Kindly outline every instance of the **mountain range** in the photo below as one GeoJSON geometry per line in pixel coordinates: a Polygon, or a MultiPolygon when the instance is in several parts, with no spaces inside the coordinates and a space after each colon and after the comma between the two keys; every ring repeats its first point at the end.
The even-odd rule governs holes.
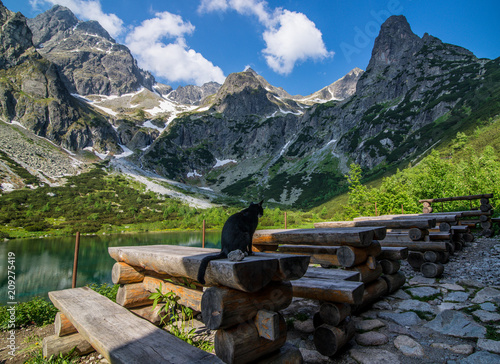
{"type": "MultiPolygon", "coordinates": [[[[339,80],[309,96],[291,95],[281,88],[273,86],[251,69],[229,75],[223,85],[213,82],[200,86],[171,87],[157,82],[150,72],[140,69],[127,47],[118,43],[95,21],[81,22],[68,8],[56,6],[32,19],[11,12],[0,3],[0,115],[5,123],[0,132],[15,135],[25,133],[35,143],[50,142],[65,149],[58,152],[61,158],[73,158],[90,164],[97,156],[110,159],[112,164],[133,166],[135,173],[161,177],[214,196],[228,196],[244,200],[261,199],[281,205],[305,207],[320,203],[345,190],[345,175],[351,162],[359,163],[371,178],[416,161],[427,152],[482,119],[499,115],[500,60],[479,59],[471,52],[459,46],[448,44],[426,33],[422,38],[414,34],[404,16],[392,16],[383,23],[374,44],[370,61],[365,71],[355,68],[339,80]]],[[[21,148],[1,143],[0,150],[33,174],[41,171],[30,164],[43,160],[43,156],[21,159],[21,148]]],[[[1,186],[23,187],[22,179],[0,158],[1,186]]],[[[57,176],[51,176],[48,166],[44,174],[46,183],[57,183],[57,176]]]]}

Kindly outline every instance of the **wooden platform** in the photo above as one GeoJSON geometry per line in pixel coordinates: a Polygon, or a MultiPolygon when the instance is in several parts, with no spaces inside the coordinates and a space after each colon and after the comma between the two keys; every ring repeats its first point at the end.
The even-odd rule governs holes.
{"type": "MultiPolygon", "coordinates": [[[[303,255],[292,255],[256,253],[238,262],[233,262],[226,259],[214,260],[209,263],[205,276],[206,286],[221,285],[247,292],[255,292],[263,288],[273,280],[291,280],[300,278],[306,272],[311,257],[303,255]]],[[[114,247],[107,248],[110,256],[117,261],[126,263],[132,266],[137,267],[163,275],[175,277],[187,277],[195,281],[201,261],[205,256],[219,253],[220,249],[211,249],[166,245],[152,245],[148,246],[114,247]]]]}
{"type": "Polygon", "coordinates": [[[49,298],[53,303],[71,322],[82,336],[102,355],[111,363],[121,363],[125,364],[136,363],[170,363],[174,364],[213,363],[223,363],[218,357],[194,347],[143,319],[138,317],[129,311],[89,288],[86,287],[49,292],[49,298]]]}

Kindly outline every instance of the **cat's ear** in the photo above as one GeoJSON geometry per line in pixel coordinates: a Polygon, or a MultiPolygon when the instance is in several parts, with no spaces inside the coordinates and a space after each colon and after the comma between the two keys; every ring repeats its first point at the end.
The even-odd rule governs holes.
{"type": "Polygon", "coordinates": [[[261,200],[258,205],[262,207],[263,201],[265,200],[261,200]]]}

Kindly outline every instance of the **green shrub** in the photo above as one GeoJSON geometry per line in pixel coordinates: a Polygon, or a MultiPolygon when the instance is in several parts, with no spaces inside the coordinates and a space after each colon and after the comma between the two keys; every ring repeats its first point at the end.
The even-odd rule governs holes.
{"type": "Polygon", "coordinates": [[[20,303],[13,306],[0,306],[0,329],[5,330],[9,328],[9,324],[10,312],[6,309],[13,307],[15,308],[16,319],[15,324],[15,328],[18,328],[34,324],[38,326],[42,326],[53,323],[57,312],[57,309],[49,302],[40,297],[35,297],[29,301],[20,303]]]}

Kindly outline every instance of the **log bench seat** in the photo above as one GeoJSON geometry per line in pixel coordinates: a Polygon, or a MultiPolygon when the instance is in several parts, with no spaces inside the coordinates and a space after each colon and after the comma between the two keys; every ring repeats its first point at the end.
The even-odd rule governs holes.
{"type": "Polygon", "coordinates": [[[53,303],[72,323],[80,335],[111,363],[168,363],[177,364],[184,363],[188,364],[197,363],[224,363],[214,355],[192,346],[178,338],[159,328],[87,287],[57,291],[49,292],[49,298],[53,303]]]}

